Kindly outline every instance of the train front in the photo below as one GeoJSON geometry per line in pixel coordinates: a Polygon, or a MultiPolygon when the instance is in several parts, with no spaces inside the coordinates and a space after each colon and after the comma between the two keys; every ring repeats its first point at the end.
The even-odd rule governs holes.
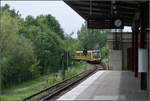
{"type": "Polygon", "coordinates": [[[94,63],[101,63],[101,55],[99,50],[94,50],[92,53],[92,57],[91,61],[94,63]]]}

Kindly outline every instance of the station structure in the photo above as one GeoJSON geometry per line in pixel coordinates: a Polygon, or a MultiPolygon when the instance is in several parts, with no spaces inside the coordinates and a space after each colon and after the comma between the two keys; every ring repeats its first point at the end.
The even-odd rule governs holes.
{"type": "MultiPolygon", "coordinates": [[[[88,28],[95,29],[113,29],[112,33],[107,33],[107,40],[110,47],[109,54],[110,66],[112,66],[112,71],[101,71],[100,73],[94,74],[91,78],[95,83],[89,84],[90,81],[86,81],[81,84],[81,87],[78,87],[72,90],[73,94],[72,97],[74,96],[73,100],[77,99],[78,100],[94,100],[92,99],[101,100],[110,100],[114,99],[129,100],[150,99],[150,42],[150,36],[149,29],[150,31],[149,20],[149,0],[92,0],[64,0],[64,2],[74,10],[82,17],[87,21],[88,28]],[[123,32],[123,28],[127,26],[131,27],[132,32],[123,32]],[[78,95],[79,89],[82,90],[82,87],[84,88],[84,93],[78,95]],[[101,80],[98,76],[102,75],[101,80]],[[91,85],[88,87],[83,87],[84,86],[91,85]]],[[[67,100],[65,99],[71,100],[68,92],[67,94],[59,98],[58,100],[67,100]]]]}
{"type": "Polygon", "coordinates": [[[132,66],[131,67],[132,61],[132,33],[130,32],[121,32],[123,33],[117,32],[109,32],[111,33],[107,33],[107,42],[109,46],[109,64],[110,68],[112,68],[114,70],[131,70],[132,66]],[[118,44],[115,43],[117,42],[118,44]]]}

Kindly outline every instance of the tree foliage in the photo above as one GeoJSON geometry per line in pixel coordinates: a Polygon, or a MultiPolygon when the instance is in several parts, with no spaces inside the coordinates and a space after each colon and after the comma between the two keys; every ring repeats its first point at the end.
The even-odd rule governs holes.
{"type": "Polygon", "coordinates": [[[46,73],[57,71],[60,66],[59,65],[60,55],[64,50],[63,45],[64,47],[64,38],[63,31],[60,27],[59,23],[54,19],[55,18],[49,15],[44,16],[42,15],[41,15],[36,18],[34,18],[31,16],[27,16],[24,23],[22,24],[24,25],[20,31],[25,37],[31,39],[35,46],[35,51],[34,51],[37,57],[40,62],[40,70],[41,74],[48,74],[46,73]],[[50,19],[52,20],[49,20],[50,19]]]}
{"type": "Polygon", "coordinates": [[[100,49],[105,46],[106,42],[106,33],[110,31],[109,30],[105,30],[95,29],[88,29],[87,27],[87,23],[86,23],[84,24],[83,24],[81,28],[78,32],[77,35],[78,33],[78,40],[80,41],[80,45],[82,45],[78,48],[83,48],[85,46],[89,49],[100,49]]]}
{"type": "Polygon", "coordinates": [[[1,63],[1,67],[2,73],[1,71],[3,85],[7,86],[8,87],[11,83],[11,85],[24,81],[28,79],[28,75],[32,76],[33,77],[36,75],[38,75],[38,73],[35,67],[38,67],[38,63],[34,54],[33,49],[33,43],[28,39],[27,39],[21,35],[18,34],[20,26],[18,20],[19,19],[13,18],[11,17],[8,12],[4,12],[2,16],[1,17],[1,28],[2,28],[1,32],[2,34],[0,38],[1,63]],[[22,73],[25,73],[24,78],[21,77],[22,73]],[[35,74],[34,76],[31,74],[35,74]]]}
{"type": "Polygon", "coordinates": [[[8,15],[12,17],[18,17],[19,18],[20,17],[19,12],[16,12],[15,9],[13,9],[11,10],[9,5],[8,4],[4,4],[6,5],[0,8],[0,10],[3,12],[0,12],[0,16],[3,14],[1,13],[8,12],[9,12],[8,15]]]}
{"type": "Polygon", "coordinates": [[[103,59],[108,59],[108,55],[109,47],[107,43],[101,50],[101,54],[103,59]]]}

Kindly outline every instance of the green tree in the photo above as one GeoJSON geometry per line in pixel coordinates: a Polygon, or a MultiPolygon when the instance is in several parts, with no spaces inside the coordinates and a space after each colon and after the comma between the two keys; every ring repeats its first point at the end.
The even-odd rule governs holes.
{"type": "Polygon", "coordinates": [[[60,60],[59,62],[60,58],[60,55],[63,51],[64,50],[63,47],[63,40],[60,40],[62,39],[53,32],[49,31],[48,32],[50,33],[41,33],[38,37],[38,41],[35,43],[38,48],[37,55],[37,56],[40,61],[40,65],[44,68],[41,68],[41,70],[42,74],[49,73],[49,72],[53,72],[57,71],[60,63],[59,64],[60,60]]]}
{"type": "Polygon", "coordinates": [[[6,11],[5,10],[1,16],[1,20],[0,21],[2,29],[1,32],[2,33],[0,39],[0,47],[1,55],[0,53],[1,61],[1,66],[2,86],[4,87],[8,87],[8,86],[23,82],[23,81],[30,80],[28,79],[39,75],[38,68],[38,63],[36,59],[36,57],[33,50],[34,48],[33,44],[30,40],[19,34],[18,33],[20,28],[20,24],[18,19],[13,17],[8,14],[10,13],[6,11]]]}
{"type": "Polygon", "coordinates": [[[45,15],[41,15],[36,18],[34,18],[31,16],[27,16],[20,31],[20,33],[24,35],[25,37],[29,39],[34,43],[35,47],[34,53],[35,53],[37,57],[40,62],[39,62],[41,69],[40,67],[41,74],[45,74],[56,71],[59,69],[60,65],[60,54],[65,50],[64,47],[64,38],[63,31],[60,27],[58,22],[56,21],[55,21],[54,17],[53,17],[49,15],[43,16],[45,15]]]}
{"type": "Polygon", "coordinates": [[[65,37],[65,46],[64,44],[65,50],[69,52],[71,57],[73,57],[75,55],[75,51],[78,49],[79,45],[79,41],[76,39],[72,38],[72,33],[70,34],[66,34],[65,37]]]}
{"type": "Polygon", "coordinates": [[[78,33],[78,40],[80,41],[80,45],[82,45],[78,47],[83,48],[85,46],[87,46],[88,49],[100,49],[105,46],[106,42],[106,33],[110,32],[108,31],[110,30],[106,30],[94,29],[88,29],[87,27],[87,23],[83,24],[81,28],[78,32],[77,35],[78,33]]]}
{"type": "Polygon", "coordinates": [[[8,14],[12,17],[16,17],[20,18],[21,14],[20,16],[18,10],[16,13],[15,9],[10,10],[10,6],[7,4],[4,5],[4,6],[0,8],[0,9],[2,12],[0,12],[0,14],[1,16],[3,12],[9,12],[8,14]]]}
{"type": "Polygon", "coordinates": [[[38,25],[45,26],[46,26],[50,29],[57,34],[62,38],[64,38],[64,32],[62,28],[61,29],[59,22],[54,18],[56,17],[54,17],[49,14],[48,15],[44,15],[46,16],[42,15],[38,16],[36,20],[37,20],[38,24],[38,25]]]}
{"type": "Polygon", "coordinates": [[[109,47],[107,43],[103,48],[102,47],[101,54],[103,59],[108,59],[108,55],[109,47]]]}

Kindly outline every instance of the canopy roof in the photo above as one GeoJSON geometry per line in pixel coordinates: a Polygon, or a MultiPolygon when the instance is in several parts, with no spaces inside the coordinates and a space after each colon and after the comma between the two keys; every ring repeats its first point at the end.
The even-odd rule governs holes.
{"type": "Polygon", "coordinates": [[[66,3],[81,16],[86,20],[90,19],[88,18],[96,19],[97,17],[102,18],[108,18],[115,14],[120,17],[122,17],[124,21],[124,25],[127,26],[131,26],[136,12],[139,7],[140,4],[150,1],[148,0],[142,0],[138,1],[134,0],[118,0],[120,1],[116,0],[114,3],[114,0],[107,1],[105,0],[106,1],[98,0],[79,0],[81,1],[75,0],[64,0],[65,4],[66,3]]]}

